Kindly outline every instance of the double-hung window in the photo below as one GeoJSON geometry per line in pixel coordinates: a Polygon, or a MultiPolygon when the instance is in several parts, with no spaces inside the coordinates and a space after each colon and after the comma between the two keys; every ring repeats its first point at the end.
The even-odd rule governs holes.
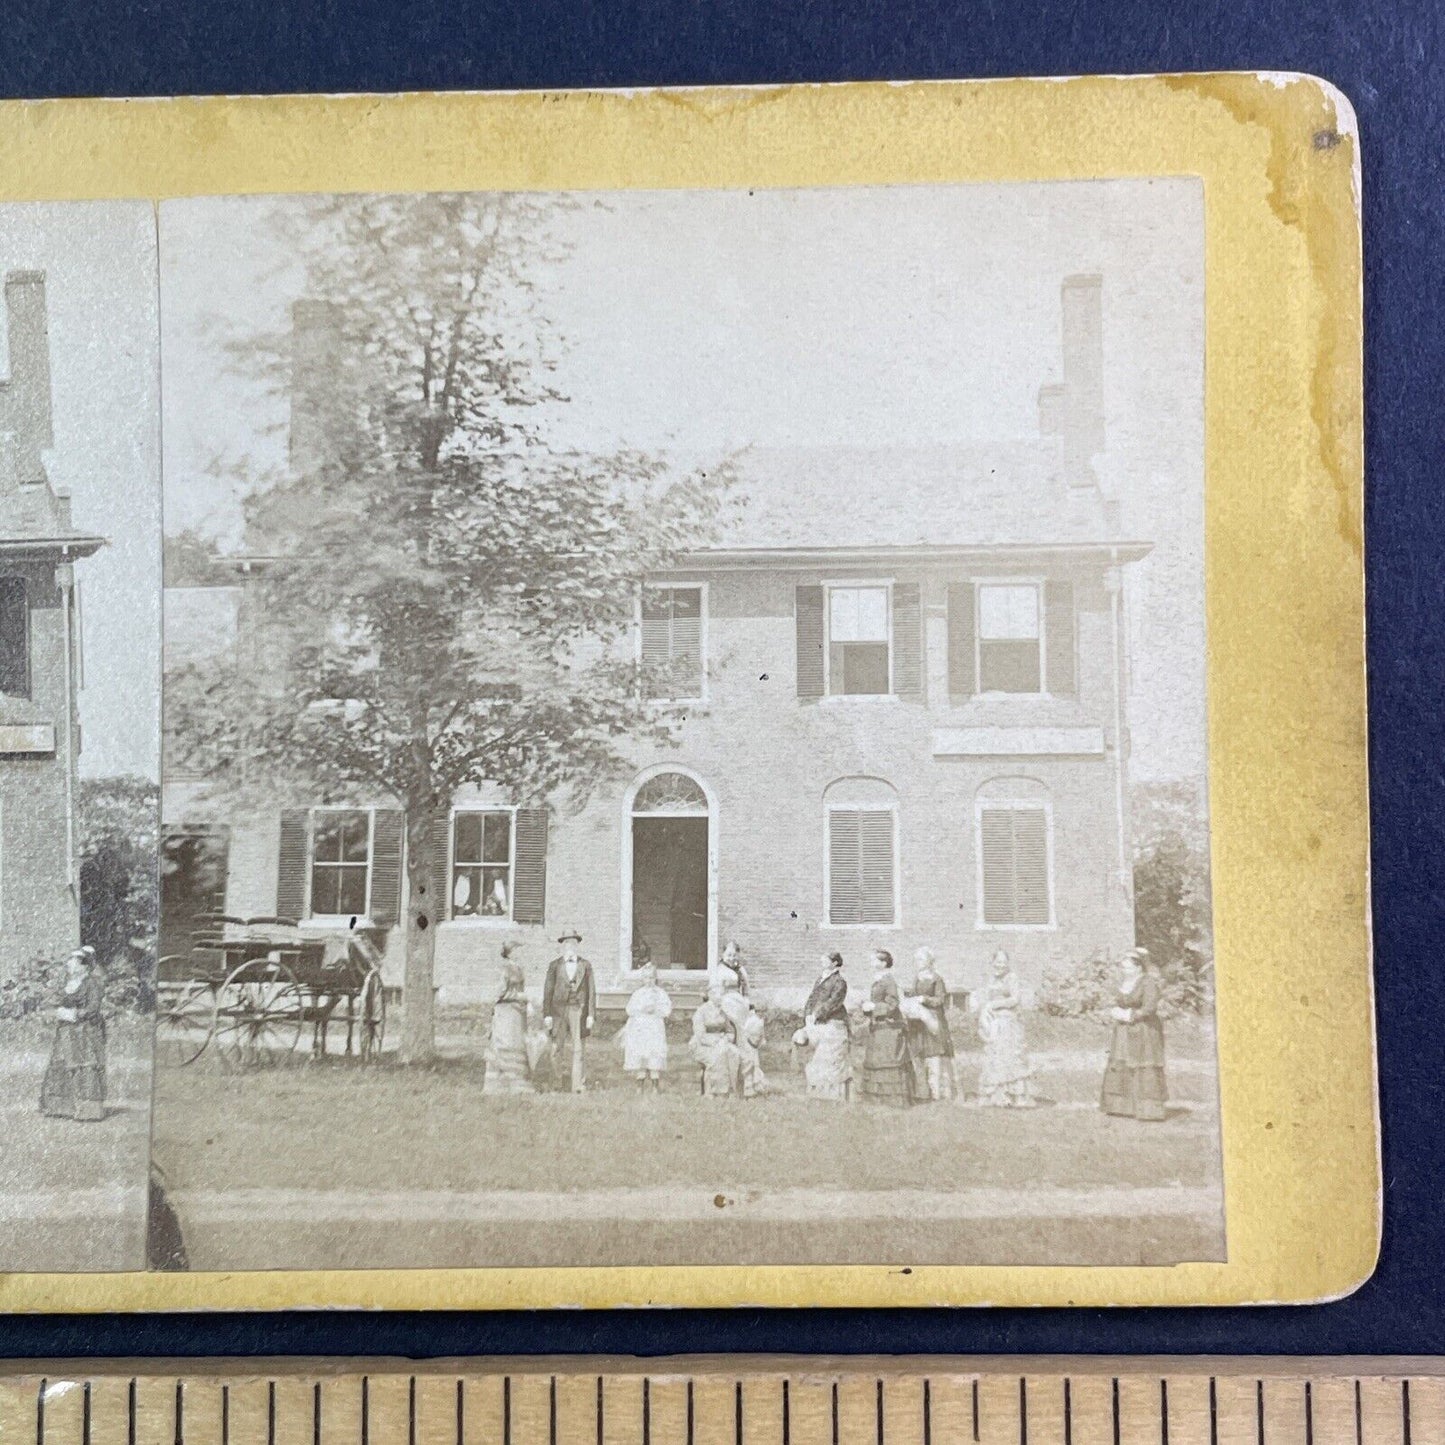
{"type": "Polygon", "coordinates": [[[653,700],[678,702],[701,701],[705,694],[704,630],[705,626],[705,591],[701,585],[676,586],[650,585],[643,587],[641,600],[640,653],[647,696],[653,700]]]}
{"type": "Polygon", "coordinates": [[[511,918],[513,907],[514,826],[515,812],[511,809],[466,809],[455,812],[452,823],[450,904],[452,917],[511,918]]]}
{"type": "Polygon", "coordinates": [[[827,588],[828,693],[835,695],[886,695],[892,692],[890,592],[888,585],[834,585],[827,588]]]}
{"type": "Polygon", "coordinates": [[[369,913],[372,865],[373,811],[368,809],[319,808],[312,812],[310,884],[310,914],[315,917],[366,917],[369,913]]]}
{"type": "Polygon", "coordinates": [[[977,589],[979,691],[986,693],[1039,693],[1043,691],[1043,634],[1039,587],[1036,583],[984,582],[977,589]]]}

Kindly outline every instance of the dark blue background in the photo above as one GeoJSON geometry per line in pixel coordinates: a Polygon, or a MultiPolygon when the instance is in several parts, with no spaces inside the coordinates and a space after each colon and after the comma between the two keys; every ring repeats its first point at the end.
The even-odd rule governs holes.
{"type": "Polygon", "coordinates": [[[1022,0],[792,0],[773,7],[760,0],[445,3],[441,0],[321,0],[196,0],[192,5],[145,0],[9,0],[0,13],[0,96],[619,86],[1240,69],[1301,70],[1328,77],[1352,98],[1361,122],[1365,189],[1367,505],[1374,907],[1387,1192],[1384,1250],[1376,1277],[1350,1300],[1315,1308],[1171,1311],[648,1312],[409,1316],[324,1314],[0,1320],[0,1356],[288,1352],[423,1355],[507,1352],[858,1351],[1445,1352],[1445,1280],[1439,1198],[1445,1155],[1445,930],[1441,920],[1445,735],[1439,700],[1445,669],[1445,377],[1441,295],[1445,133],[1442,0],[1242,0],[1189,4],[1118,0],[1033,5],[1022,0]]]}

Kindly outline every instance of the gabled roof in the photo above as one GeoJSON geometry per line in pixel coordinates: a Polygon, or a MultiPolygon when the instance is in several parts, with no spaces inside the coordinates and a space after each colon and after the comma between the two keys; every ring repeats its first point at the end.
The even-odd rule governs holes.
{"type": "Polygon", "coordinates": [[[1062,546],[1084,544],[1107,545],[1117,539],[1108,506],[1095,486],[1071,486],[1065,481],[1057,441],[1041,441],[875,448],[830,446],[811,448],[750,448],[735,456],[738,500],[715,546],[720,550],[848,550],[926,547],[969,548],[999,545],[1062,546]]]}

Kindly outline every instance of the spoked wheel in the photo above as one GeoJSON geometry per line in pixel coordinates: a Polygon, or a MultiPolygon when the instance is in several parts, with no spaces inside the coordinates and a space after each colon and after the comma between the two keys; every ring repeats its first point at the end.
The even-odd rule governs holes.
{"type": "Polygon", "coordinates": [[[386,999],[380,971],[374,968],[367,973],[359,995],[359,1023],[360,1027],[359,1054],[362,1063],[374,1062],[380,1057],[386,1024],[386,999]]]}
{"type": "Polygon", "coordinates": [[[236,1067],[276,1067],[295,1059],[305,1014],[305,997],[294,975],[283,962],[261,958],[241,964],[229,974],[216,993],[214,1042],[226,1064],[236,1067]]]}
{"type": "MultiPolygon", "coordinates": [[[[215,998],[210,984],[197,980],[191,980],[176,984],[162,984],[158,990],[155,1038],[155,1060],[161,1066],[180,1067],[191,1063],[203,1053],[212,1038],[215,1022],[215,998]]],[[[164,974],[168,964],[181,965],[186,961],[178,958],[160,960],[159,969],[164,974]]]]}

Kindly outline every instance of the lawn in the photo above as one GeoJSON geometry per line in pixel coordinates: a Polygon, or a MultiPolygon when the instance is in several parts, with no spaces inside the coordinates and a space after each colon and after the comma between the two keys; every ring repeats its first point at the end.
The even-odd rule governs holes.
{"type": "Polygon", "coordinates": [[[40,1087],[51,1041],[51,1026],[35,1021],[0,1022],[0,1122],[5,1141],[0,1158],[0,1270],[113,1270],[142,1268],[144,1261],[144,1217],[148,1168],[150,1080],[150,1021],[130,1017],[113,1022],[108,1033],[107,1118],[92,1124],[44,1117],[39,1110],[40,1087]]]}
{"type": "MultiPolygon", "coordinates": [[[[1102,1116],[1095,1107],[1103,1059],[1103,1029],[1094,1024],[1038,1019],[1031,1033],[1045,1105],[1031,1112],[985,1110],[962,1103],[895,1112],[807,1099],[786,1038],[764,1058],[776,1095],[756,1101],[702,1099],[680,1039],[662,1097],[638,1097],[621,1072],[619,1051],[605,1038],[590,1051],[591,1093],[484,1098],[477,1032],[453,1018],[443,1032],[454,1057],[419,1069],[385,1060],[366,1069],[338,1058],[286,1069],[233,1074],[205,1062],[157,1076],[155,1143],[197,1267],[366,1265],[834,1259],[858,1258],[1163,1261],[1220,1256],[1218,1123],[1210,1035],[1195,1026],[1172,1029],[1171,1118],[1154,1126],[1102,1116]],[[531,1199],[540,1216],[482,1223],[489,1199],[531,1199]],[[581,1247],[577,1216],[595,1202],[604,1217],[588,1222],[581,1247]],[[827,1213],[843,1200],[841,1216],[811,1223],[807,1211],[827,1213]]],[[[958,1070],[967,1093],[975,1088],[977,1056],[965,1050],[958,1070]]]]}

